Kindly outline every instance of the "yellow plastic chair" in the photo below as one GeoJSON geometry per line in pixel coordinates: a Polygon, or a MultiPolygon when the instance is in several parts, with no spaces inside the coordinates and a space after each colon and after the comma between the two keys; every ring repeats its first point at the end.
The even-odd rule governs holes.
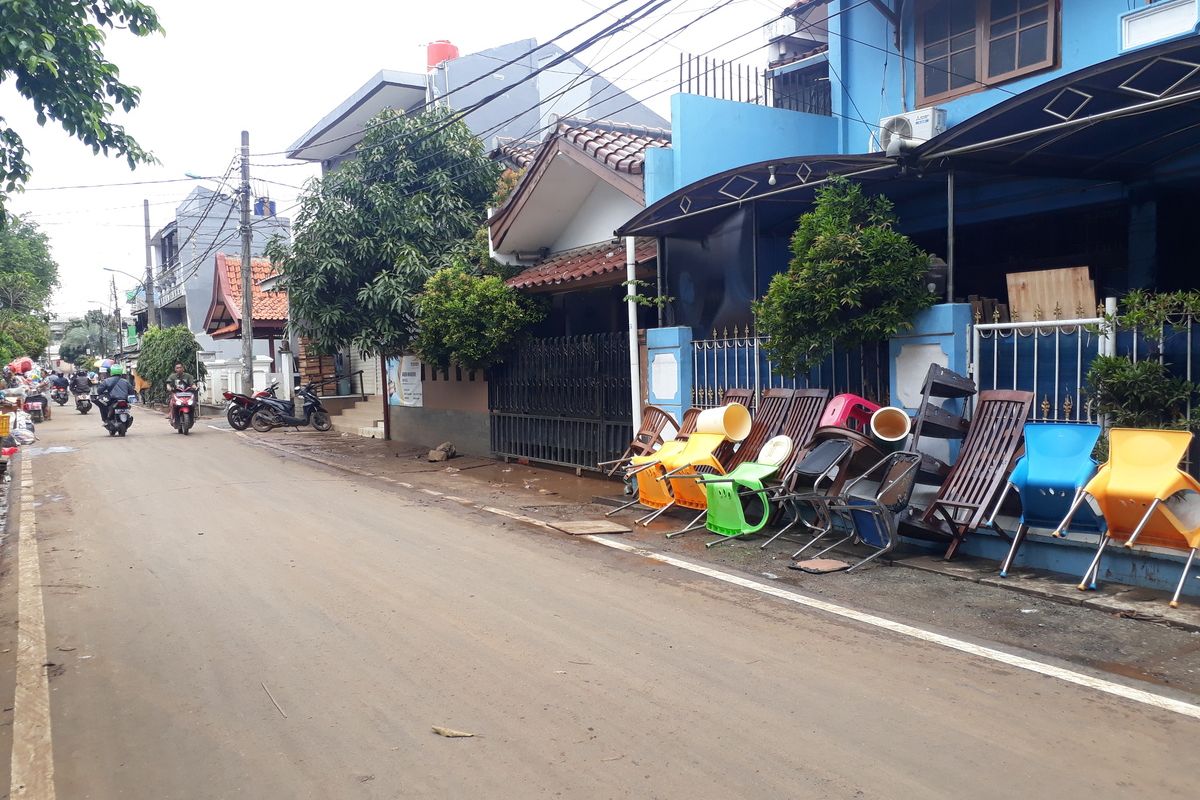
{"type": "Polygon", "coordinates": [[[690,469],[695,465],[715,465],[719,471],[720,466],[712,454],[725,440],[742,441],[750,429],[750,414],[746,407],[736,402],[702,412],[697,419],[696,429],[681,450],[672,449],[664,454],[665,447],[655,454],[657,461],[638,473],[639,503],[654,510],[637,521],[646,526],[669,508],[678,505],[695,509],[696,500],[689,492],[700,492],[702,503],[703,491],[693,479],[682,482],[688,484],[681,490],[685,493],[682,499],[674,493],[678,488],[676,481],[669,480],[668,474],[681,468],[690,469]]]}
{"type": "Polygon", "coordinates": [[[1135,542],[1166,548],[1191,551],[1170,605],[1175,608],[1200,543],[1200,519],[1194,524],[1180,519],[1167,502],[1189,492],[1200,495],[1200,482],[1178,468],[1193,438],[1191,431],[1115,428],[1109,431],[1109,459],[1076,499],[1055,534],[1067,528],[1073,515],[1085,498],[1090,497],[1095,501],[1107,525],[1107,532],[1102,537],[1095,556],[1078,587],[1083,590],[1096,588],[1102,554],[1109,541],[1124,542],[1125,547],[1132,548],[1135,542]]]}

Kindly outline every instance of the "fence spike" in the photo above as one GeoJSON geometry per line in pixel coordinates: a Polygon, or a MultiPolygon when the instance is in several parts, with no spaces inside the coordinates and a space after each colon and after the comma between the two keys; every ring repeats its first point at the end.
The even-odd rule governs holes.
{"type": "Polygon", "coordinates": [[[1062,319],[1063,310],[1060,302],[1056,301],[1056,304],[1053,312],[1055,320],[1062,319]]]}
{"type": "Polygon", "coordinates": [[[1000,323],[1001,314],[999,308],[995,306],[992,313],[992,319],[993,323],[1000,323]]]}
{"type": "Polygon", "coordinates": [[[1084,317],[1085,312],[1083,306],[1081,302],[1077,302],[1076,308],[1075,310],[1076,314],[1076,318],[1081,319],[1084,317]]]}
{"type": "Polygon", "coordinates": [[[1051,407],[1051,404],[1047,394],[1045,395],[1041,405],[1042,414],[1044,419],[1048,418],[1051,407]]]}
{"type": "Polygon", "coordinates": [[[1071,415],[1074,404],[1071,395],[1068,393],[1063,403],[1063,409],[1065,417],[1069,419],[1071,415]]]}
{"type": "Polygon", "coordinates": [[[1019,310],[1014,307],[1014,308],[1010,310],[1010,320],[1015,323],[1021,321],[1021,316],[1019,310]]]}
{"type": "Polygon", "coordinates": [[[1044,319],[1042,309],[1040,305],[1036,306],[1033,312],[1033,321],[1040,321],[1044,319]]]}
{"type": "Polygon", "coordinates": [[[982,320],[982,312],[981,307],[977,307],[974,311],[974,320],[975,324],[980,324],[982,320]]]}

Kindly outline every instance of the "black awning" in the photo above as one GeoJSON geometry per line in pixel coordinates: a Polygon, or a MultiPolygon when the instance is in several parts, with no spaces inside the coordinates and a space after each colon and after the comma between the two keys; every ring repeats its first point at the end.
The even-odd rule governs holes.
{"type": "Polygon", "coordinates": [[[738,167],[695,182],[661,199],[641,212],[618,230],[617,235],[659,236],[674,234],[678,229],[689,227],[692,219],[699,221],[712,213],[735,208],[749,202],[768,199],[778,199],[799,202],[811,201],[814,190],[833,176],[842,175],[861,181],[879,180],[894,177],[899,170],[897,163],[881,153],[861,155],[815,155],[776,159],[738,167]],[[773,170],[776,184],[770,184],[773,170]]]}
{"type": "Polygon", "coordinates": [[[1200,146],[1200,36],[1189,37],[1142,49],[1063,76],[1016,95],[959,124],[917,148],[911,155],[926,169],[951,166],[997,172],[1130,181],[1147,178],[1156,165],[1200,146]]]}

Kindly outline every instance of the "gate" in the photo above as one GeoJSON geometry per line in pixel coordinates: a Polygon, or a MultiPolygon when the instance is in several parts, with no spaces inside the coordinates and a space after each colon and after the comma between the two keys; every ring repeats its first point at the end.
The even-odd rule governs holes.
{"type": "Polygon", "coordinates": [[[619,333],[531,339],[524,343],[502,363],[491,369],[488,382],[491,449],[496,455],[597,471],[597,463],[619,457],[632,438],[628,334],[619,333]]]}

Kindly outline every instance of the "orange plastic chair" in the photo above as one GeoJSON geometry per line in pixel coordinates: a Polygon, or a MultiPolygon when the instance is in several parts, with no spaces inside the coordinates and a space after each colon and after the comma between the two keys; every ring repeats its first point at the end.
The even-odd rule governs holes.
{"type": "Polygon", "coordinates": [[[1194,436],[1190,431],[1114,428],[1109,431],[1109,460],[1086,486],[1055,533],[1067,528],[1073,515],[1085,498],[1090,497],[1097,503],[1107,525],[1094,558],[1078,588],[1083,590],[1096,588],[1101,558],[1108,543],[1115,540],[1130,548],[1137,542],[1158,547],[1191,551],[1170,605],[1177,608],[1178,600],[1200,544],[1200,519],[1194,524],[1181,520],[1167,502],[1188,491],[1200,495],[1200,483],[1178,467],[1194,436]]]}

